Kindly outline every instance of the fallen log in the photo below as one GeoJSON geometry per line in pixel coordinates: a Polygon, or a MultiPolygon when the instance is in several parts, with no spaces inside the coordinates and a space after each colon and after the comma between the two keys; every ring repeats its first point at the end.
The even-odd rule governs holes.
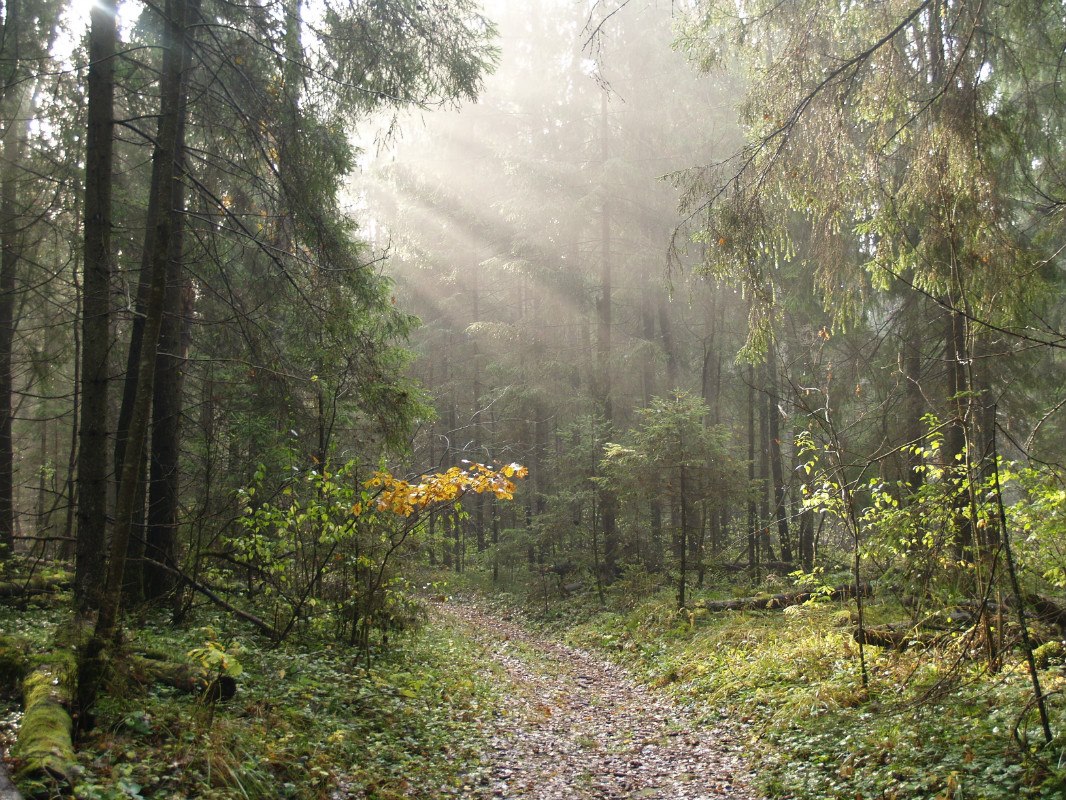
{"type": "Polygon", "coordinates": [[[190,694],[196,694],[211,702],[228,700],[235,696],[237,687],[236,682],[232,677],[211,672],[196,664],[165,661],[132,654],[128,659],[129,668],[128,677],[141,684],[160,683],[190,694]]]}
{"type": "Polygon", "coordinates": [[[864,645],[871,645],[902,652],[914,646],[927,647],[935,646],[942,643],[951,636],[951,632],[941,630],[931,631],[916,630],[910,623],[893,623],[885,625],[863,628],[856,628],[853,633],[853,638],[856,643],[864,645]]]}
{"type": "MultiPolygon", "coordinates": [[[[917,626],[909,622],[892,623],[854,630],[853,637],[858,644],[867,644],[902,652],[912,647],[935,647],[944,645],[968,631],[972,631],[979,620],[977,615],[968,615],[957,610],[946,616],[947,624],[940,622],[934,617],[917,626]]],[[[1042,645],[1056,640],[1038,627],[1031,627],[1029,633],[1033,645],[1042,645]]],[[[1013,621],[1007,620],[1003,626],[1009,637],[1008,646],[1017,645],[1019,628],[1013,621]]]]}
{"type": "MultiPolygon", "coordinates": [[[[784,562],[775,561],[757,564],[755,568],[780,574],[787,574],[795,571],[796,567],[792,562],[784,562]]],[[[749,571],[753,568],[746,563],[718,563],[709,565],[711,569],[729,573],[737,573],[749,571]]]]}
{"type": "Polygon", "coordinates": [[[69,710],[73,704],[77,666],[74,650],[63,648],[52,652],[27,675],[23,682],[24,713],[13,752],[19,765],[15,777],[31,796],[51,796],[67,794],[71,791],[76,773],[76,762],[72,739],[73,722],[69,710]]]}
{"type": "Polygon", "coordinates": [[[67,574],[58,575],[41,575],[33,576],[22,579],[14,579],[0,582],[0,598],[21,597],[37,594],[48,594],[61,591],[71,586],[71,576],[67,574]]]}
{"type": "Polygon", "coordinates": [[[1059,629],[1060,634],[1066,636],[1066,608],[1054,600],[1040,595],[1028,594],[1025,599],[1039,620],[1055,626],[1059,629]]]}
{"type": "Polygon", "coordinates": [[[251,624],[273,640],[279,640],[279,632],[275,627],[256,616],[237,607],[227,601],[211,589],[191,576],[167,563],[157,561],[146,557],[142,560],[163,569],[176,577],[195,591],[203,595],[220,607],[251,624]]]}
{"type": "MultiPolygon", "coordinates": [[[[856,596],[855,586],[852,584],[835,587],[830,592],[820,591],[800,591],[742,598],[733,600],[709,601],[699,603],[695,606],[712,612],[723,611],[779,610],[790,606],[799,605],[814,599],[841,600],[849,599],[856,596]]],[[[872,594],[869,583],[861,583],[859,589],[864,598],[872,594]]]]}

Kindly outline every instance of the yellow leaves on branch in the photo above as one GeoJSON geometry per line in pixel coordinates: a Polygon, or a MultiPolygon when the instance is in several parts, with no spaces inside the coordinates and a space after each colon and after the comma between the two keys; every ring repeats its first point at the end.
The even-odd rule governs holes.
{"type": "Polygon", "coordinates": [[[527,467],[514,463],[497,468],[474,462],[463,462],[464,466],[454,466],[444,472],[424,476],[417,485],[397,478],[388,472],[379,471],[366,483],[366,487],[382,489],[375,500],[378,511],[390,511],[401,516],[409,516],[431,505],[453,501],[470,492],[480,493],[491,492],[497,499],[512,500],[516,488],[512,478],[523,479],[528,473],[527,467]]]}

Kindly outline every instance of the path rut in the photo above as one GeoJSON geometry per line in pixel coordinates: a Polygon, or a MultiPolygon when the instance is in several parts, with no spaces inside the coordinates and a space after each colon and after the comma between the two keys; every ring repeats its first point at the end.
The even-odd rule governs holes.
{"type": "Polygon", "coordinates": [[[756,800],[736,734],[726,728],[699,724],[691,715],[660,692],[637,683],[623,668],[591,654],[535,635],[512,622],[487,613],[470,604],[438,604],[437,612],[464,626],[483,645],[495,666],[506,701],[501,712],[491,722],[481,766],[467,777],[461,796],[476,799],[503,798],[510,800],[617,800],[632,798],[667,800],[756,800]]]}

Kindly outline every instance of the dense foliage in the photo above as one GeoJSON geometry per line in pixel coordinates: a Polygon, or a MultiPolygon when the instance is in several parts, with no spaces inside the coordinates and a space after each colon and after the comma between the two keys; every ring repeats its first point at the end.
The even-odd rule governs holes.
{"type": "Polygon", "coordinates": [[[461,634],[432,629],[405,639],[425,619],[423,572],[448,573],[567,622],[568,636],[612,651],[691,702],[747,714],[763,736],[764,786],[775,796],[1053,796],[1060,771],[1066,574],[1062,290],[1062,3],[1051,2],[731,0],[486,3],[436,0],[99,2],[90,10],[49,0],[6,0],[0,43],[0,596],[16,605],[57,590],[56,602],[0,617],[5,690],[25,677],[26,731],[58,733],[52,751],[23,744],[20,778],[28,788],[93,796],[320,796],[338,787],[382,797],[431,795],[455,776],[431,752],[448,740],[470,755],[458,728],[485,688],[462,674],[479,658],[461,634]],[[138,675],[223,697],[239,678],[240,712],[139,685],[138,675]],[[143,661],[153,647],[182,662],[172,669],[143,661]],[[356,765],[344,773],[318,756],[328,748],[356,765]],[[271,727],[284,731],[276,747],[248,743],[271,727]],[[86,778],[73,766],[72,721],[86,778]]]}

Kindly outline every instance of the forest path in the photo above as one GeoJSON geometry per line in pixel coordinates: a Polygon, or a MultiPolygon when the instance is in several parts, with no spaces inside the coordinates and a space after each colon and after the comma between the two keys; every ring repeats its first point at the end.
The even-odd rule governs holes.
{"type": "Polygon", "coordinates": [[[623,668],[585,652],[539,636],[468,603],[437,603],[435,612],[462,627],[485,648],[493,674],[506,700],[502,713],[490,722],[481,767],[467,777],[462,797],[516,800],[617,800],[633,798],[665,800],[755,800],[756,794],[746,786],[747,772],[735,736],[725,729],[699,724],[687,712],[660,693],[639,684],[623,668]]]}

